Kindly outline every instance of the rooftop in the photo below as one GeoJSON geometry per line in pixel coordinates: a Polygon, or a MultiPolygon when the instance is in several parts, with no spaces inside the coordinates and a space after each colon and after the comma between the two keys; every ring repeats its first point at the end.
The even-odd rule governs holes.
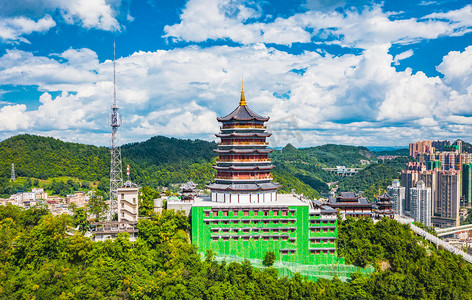
{"type": "Polygon", "coordinates": [[[223,203],[211,201],[209,197],[197,197],[195,198],[193,206],[202,207],[208,206],[215,207],[249,207],[247,206],[256,207],[266,207],[289,206],[308,206],[310,202],[301,200],[293,195],[289,194],[277,194],[277,201],[272,202],[256,203],[223,203]]]}

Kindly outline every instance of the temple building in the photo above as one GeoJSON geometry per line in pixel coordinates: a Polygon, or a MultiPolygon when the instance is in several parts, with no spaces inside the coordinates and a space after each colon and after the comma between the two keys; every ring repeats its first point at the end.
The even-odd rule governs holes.
{"type": "Polygon", "coordinates": [[[386,217],[392,219],[394,218],[395,212],[393,209],[394,202],[392,201],[393,197],[389,196],[386,192],[381,195],[377,196],[377,200],[374,205],[376,206],[375,216],[379,219],[386,217]]]}
{"type": "Polygon", "coordinates": [[[330,197],[327,204],[334,209],[340,210],[338,211],[345,216],[356,217],[373,217],[373,203],[369,203],[367,199],[359,196],[352,192],[341,192],[338,196],[334,197],[330,197]]]}
{"type": "Polygon", "coordinates": [[[192,201],[198,194],[197,184],[190,180],[189,182],[182,184],[180,188],[181,200],[184,201],[192,201]]]}
{"type": "Polygon", "coordinates": [[[336,245],[337,233],[337,211],[318,201],[311,201],[302,197],[276,193],[280,185],[272,181],[270,170],[274,167],[267,155],[271,152],[265,139],[270,136],[264,125],[270,118],[258,115],[249,108],[245,100],[244,88],[242,89],[239,106],[227,116],[217,119],[222,123],[221,132],[217,135],[221,140],[216,151],[219,155],[215,168],[217,172],[214,183],[207,185],[212,194],[207,198],[200,196],[194,199],[191,210],[192,228],[192,243],[198,247],[198,251],[203,254],[211,248],[220,259],[251,259],[253,263],[261,265],[266,253],[272,250],[275,254],[277,268],[299,265],[302,273],[310,277],[308,270],[316,265],[343,263],[343,259],[337,257],[336,245]]]}
{"type": "Polygon", "coordinates": [[[272,135],[267,132],[264,123],[268,121],[270,117],[262,117],[251,110],[246,104],[244,90],[244,86],[242,86],[241,97],[239,105],[235,110],[228,115],[217,119],[221,124],[221,133],[215,135],[221,139],[215,152],[219,154],[217,165],[213,167],[218,171],[214,182],[207,187],[211,190],[211,200],[224,203],[256,203],[273,202],[277,200],[277,190],[280,186],[273,182],[270,170],[274,167],[267,155],[274,150],[267,148],[268,144],[265,139],[272,135]]]}

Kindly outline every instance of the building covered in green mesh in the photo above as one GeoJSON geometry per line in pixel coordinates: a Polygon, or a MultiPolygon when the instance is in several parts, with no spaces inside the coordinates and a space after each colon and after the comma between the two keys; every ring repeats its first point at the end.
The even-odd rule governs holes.
{"type": "Polygon", "coordinates": [[[216,136],[222,139],[216,151],[219,155],[215,168],[217,172],[214,183],[208,185],[212,195],[207,199],[196,198],[191,208],[192,226],[192,241],[202,254],[211,248],[218,257],[249,259],[256,264],[264,259],[267,252],[272,251],[276,257],[276,264],[304,266],[342,264],[343,260],[337,257],[336,249],[337,227],[337,211],[318,201],[313,201],[291,195],[277,194],[278,184],[273,182],[270,171],[273,167],[267,153],[273,150],[267,148],[266,138],[270,136],[264,124],[270,118],[260,116],[247,107],[243,88],[239,106],[227,116],[218,119],[222,124],[221,133],[216,136]]]}
{"type": "Polygon", "coordinates": [[[278,201],[255,204],[231,203],[219,203],[197,199],[192,208],[192,242],[198,246],[200,252],[204,253],[209,249],[213,250],[219,256],[234,256],[249,259],[263,260],[266,253],[272,250],[276,255],[276,261],[311,265],[312,264],[334,264],[344,262],[336,256],[337,220],[337,212],[321,203],[298,199],[294,196],[278,194],[278,201]]]}

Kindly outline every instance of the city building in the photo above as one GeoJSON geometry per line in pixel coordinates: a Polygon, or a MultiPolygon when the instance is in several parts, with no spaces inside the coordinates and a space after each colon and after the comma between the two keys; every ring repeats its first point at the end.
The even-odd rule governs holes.
{"type": "Polygon", "coordinates": [[[75,194],[67,195],[66,198],[66,202],[68,205],[73,204],[74,204],[78,207],[84,207],[88,202],[90,197],[85,192],[81,191],[77,191],[73,193],[75,194]]]}
{"type": "Polygon", "coordinates": [[[91,224],[92,230],[92,241],[105,241],[109,239],[115,239],[119,233],[125,232],[130,234],[129,239],[131,241],[136,241],[139,231],[136,226],[136,222],[132,221],[127,221],[121,220],[123,221],[116,221],[94,222],[91,224]]]}
{"type": "Polygon", "coordinates": [[[405,213],[403,212],[405,205],[405,187],[402,187],[399,180],[397,179],[396,179],[392,181],[392,185],[387,187],[387,194],[391,197],[392,197],[393,204],[392,208],[395,212],[395,213],[399,215],[403,215],[405,213]]]}
{"type": "Polygon", "coordinates": [[[124,221],[133,222],[138,222],[138,199],[139,187],[133,183],[128,180],[123,186],[117,189],[118,201],[118,222],[124,221]]]}
{"type": "MultiPolygon", "coordinates": [[[[453,151],[445,151],[432,153],[424,155],[424,162],[429,165],[431,165],[435,163],[434,167],[429,166],[429,169],[438,168],[445,171],[450,170],[457,170],[461,171],[464,164],[472,163],[472,153],[461,153],[456,150],[453,151]]],[[[454,147],[458,149],[458,146],[450,146],[454,147]]]]}
{"type": "Polygon", "coordinates": [[[327,205],[337,210],[345,216],[358,217],[373,217],[373,203],[369,203],[367,199],[359,196],[352,192],[342,192],[335,197],[329,197],[327,205]]]}
{"type": "Polygon", "coordinates": [[[432,222],[434,226],[443,228],[446,227],[460,226],[460,216],[459,212],[460,206],[460,171],[456,170],[450,170],[448,171],[438,171],[438,191],[433,200],[433,215],[432,222]]]}
{"type": "Polygon", "coordinates": [[[117,203],[118,207],[117,214],[118,221],[93,222],[91,225],[92,229],[92,241],[104,241],[108,239],[115,239],[119,233],[129,233],[129,241],[136,241],[139,230],[137,229],[138,215],[138,203],[139,187],[128,179],[122,187],[117,188],[117,203]]]}
{"type": "Polygon", "coordinates": [[[191,204],[192,234],[192,242],[202,254],[211,248],[219,258],[250,259],[261,262],[268,251],[273,251],[276,256],[276,263],[290,263],[303,265],[330,264],[344,262],[336,254],[337,219],[335,210],[318,201],[311,201],[298,196],[277,194],[278,184],[273,182],[270,171],[273,167],[267,155],[273,150],[267,149],[266,138],[271,135],[266,132],[264,123],[270,118],[260,116],[247,107],[243,88],[239,106],[227,116],[217,119],[222,123],[221,133],[217,135],[221,140],[216,151],[219,155],[216,166],[217,174],[214,182],[208,186],[212,194],[208,197],[195,197],[191,204]]]}
{"type": "Polygon", "coordinates": [[[420,222],[427,226],[431,226],[432,204],[431,189],[426,186],[424,182],[420,180],[417,182],[416,187],[411,188],[409,192],[411,201],[411,216],[415,221],[420,222]]]}
{"type": "Polygon", "coordinates": [[[434,148],[431,141],[417,141],[419,142],[409,144],[409,155],[416,159],[418,155],[418,154],[429,153],[434,153],[434,148]]]}
{"type": "Polygon", "coordinates": [[[462,172],[462,202],[464,207],[470,207],[472,204],[472,163],[468,163],[463,165],[462,172]]]}

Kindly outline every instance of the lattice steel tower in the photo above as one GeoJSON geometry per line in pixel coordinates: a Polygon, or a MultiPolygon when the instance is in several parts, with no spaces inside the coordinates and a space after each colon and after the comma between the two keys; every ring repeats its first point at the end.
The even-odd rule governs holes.
{"type": "Polygon", "coordinates": [[[11,178],[11,182],[14,182],[16,179],[14,165],[14,163],[12,163],[11,178]]]}
{"type": "Polygon", "coordinates": [[[115,51],[115,42],[114,44],[113,71],[113,98],[112,113],[109,114],[109,123],[112,128],[111,141],[111,154],[110,177],[110,218],[117,210],[117,189],[123,186],[122,164],[121,153],[121,148],[118,144],[119,131],[118,130],[122,123],[122,115],[118,112],[119,108],[116,101],[116,74],[115,51]]]}

